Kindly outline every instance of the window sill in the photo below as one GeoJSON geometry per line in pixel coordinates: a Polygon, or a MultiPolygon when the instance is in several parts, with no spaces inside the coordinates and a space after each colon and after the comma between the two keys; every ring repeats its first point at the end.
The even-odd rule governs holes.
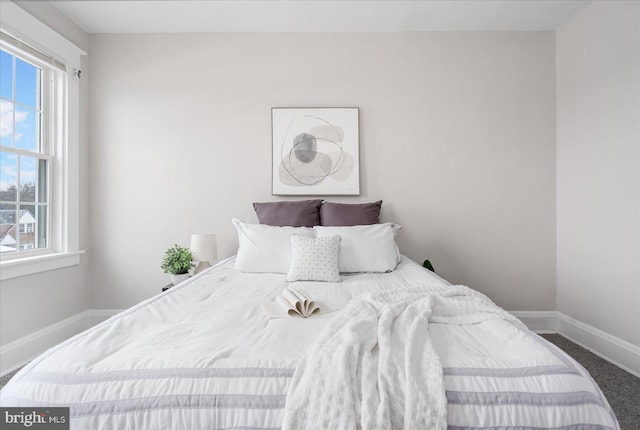
{"type": "Polygon", "coordinates": [[[2,281],[23,276],[34,274],[56,269],[77,265],[80,263],[80,255],[85,253],[84,249],[78,251],[64,252],[35,256],[12,260],[8,260],[0,262],[0,280],[2,281]]]}

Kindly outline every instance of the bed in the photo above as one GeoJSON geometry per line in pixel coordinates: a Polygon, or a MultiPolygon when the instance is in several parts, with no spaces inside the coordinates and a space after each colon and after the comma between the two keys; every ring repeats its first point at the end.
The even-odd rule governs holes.
{"type": "MultiPolygon", "coordinates": [[[[282,273],[252,273],[238,270],[240,255],[224,260],[183,283],[137,305],[51,349],[24,367],[0,392],[1,406],[69,406],[73,429],[207,429],[352,428],[447,428],[451,430],[492,429],[519,429],[601,430],[619,428],[614,414],[597,385],[577,362],[511,317],[479,293],[449,283],[402,255],[391,272],[342,274],[339,282],[295,281],[296,288],[319,303],[323,312],[308,318],[268,319],[260,305],[274,300],[290,283],[282,273]],[[431,310],[408,325],[414,340],[409,346],[392,339],[386,354],[382,336],[370,346],[357,349],[347,343],[323,353],[331,355],[341,348],[345,354],[375,353],[388,358],[397,353],[418,358],[417,366],[430,366],[425,380],[404,360],[398,369],[406,390],[383,371],[382,359],[371,368],[346,366],[340,356],[322,356],[321,348],[337,340],[327,334],[333,326],[334,334],[353,329],[342,340],[371,342],[356,333],[365,325],[351,319],[359,300],[384,300],[396,296],[399,289],[415,295],[400,297],[410,306],[418,301],[410,297],[428,298],[431,310]],[[451,309],[432,304],[446,296],[482,303],[482,318],[451,321],[451,309]],[[374,381],[373,387],[353,387],[350,381],[374,381]],[[434,425],[415,426],[427,414],[434,425]],[[333,394],[337,391],[347,391],[347,398],[333,394]],[[342,383],[325,378],[318,369],[342,383]],[[386,384],[391,391],[379,389],[386,384]]],[[[389,330],[400,330],[401,324],[393,320],[389,330]]],[[[371,364],[371,354],[361,359],[371,364]]]]}

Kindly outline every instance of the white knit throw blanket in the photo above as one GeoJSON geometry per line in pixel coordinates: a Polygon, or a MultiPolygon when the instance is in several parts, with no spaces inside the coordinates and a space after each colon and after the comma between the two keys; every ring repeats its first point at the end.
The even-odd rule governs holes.
{"type": "Polygon", "coordinates": [[[433,347],[428,330],[429,322],[460,324],[470,324],[494,318],[502,318],[521,323],[482,294],[463,286],[454,286],[436,290],[398,287],[395,291],[358,296],[339,314],[332,320],[319,338],[300,361],[291,380],[286,403],[283,426],[285,430],[319,429],[364,430],[418,429],[445,430],[447,426],[446,415],[446,400],[441,363],[433,347]]]}

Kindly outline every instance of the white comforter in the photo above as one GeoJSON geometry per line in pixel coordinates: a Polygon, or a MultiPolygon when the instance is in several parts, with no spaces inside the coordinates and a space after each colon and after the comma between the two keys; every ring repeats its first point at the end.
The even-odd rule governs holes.
{"type": "MultiPolygon", "coordinates": [[[[282,274],[244,274],[234,270],[232,258],[174,288],[133,307],[55,347],[25,366],[0,392],[1,406],[70,406],[72,429],[276,429],[282,426],[286,402],[295,405],[295,397],[287,398],[289,387],[294,394],[299,382],[291,383],[296,365],[338,313],[327,312],[308,319],[292,318],[268,320],[261,309],[261,303],[272,300],[287,285],[282,274]]],[[[517,323],[500,318],[473,324],[445,324],[432,320],[440,311],[435,307],[430,325],[415,325],[414,339],[423,334],[425,342],[409,343],[422,351],[406,351],[404,357],[417,357],[427,351],[433,359],[414,363],[429,366],[426,373],[434,376],[437,360],[441,361],[449,430],[495,427],[507,429],[550,428],[604,430],[618,427],[602,394],[584,370],[570,358],[517,323]]],[[[404,257],[394,273],[344,276],[342,284],[296,282],[296,287],[322,304],[323,308],[338,311],[363,294],[394,292],[400,287],[435,293],[448,290],[452,286],[404,257]]],[[[360,419],[375,421],[379,419],[368,411],[381,409],[394,424],[402,407],[390,399],[375,403],[360,419]]],[[[415,369],[402,368],[397,373],[411,384],[424,382],[410,376],[415,369]]],[[[430,408],[436,415],[443,414],[442,398],[432,399],[430,408]]],[[[392,382],[381,375],[378,379],[384,387],[382,397],[392,382]]],[[[406,390],[407,396],[418,392],[418,388],[406,390]]],[[[333,402],[334,410],[344,405],[333,402]]],[[[391,349],[396,353],[391,335],[391,349]]]]}
{"type": "Polygon", "coordinates": [[[483,295],[463,286],[447,288],[409,288],[400,285],[396,290],[364,295],[356,298],[328,326],[298,364],[290,385],[284,419],[283,429],[323,429],[327,428],[377,430],[406,429],[420,429],[443,430],[447,428],[445,387],[441,363],[431,341],[428,329],[429,321],[453,324],[470,324],[498,318],[519,323],[513,316],[499,308],[483,295]]]}

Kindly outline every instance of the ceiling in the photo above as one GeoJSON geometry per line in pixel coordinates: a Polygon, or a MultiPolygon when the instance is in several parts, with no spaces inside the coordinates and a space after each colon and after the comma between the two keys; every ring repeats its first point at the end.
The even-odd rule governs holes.
{"type": "Polygon", "coordinates": [[[521,31],[553,30],[591,2],[587,0],[391,0],[196,0],[126,1],[95,0],[75,1],[57,0],[50,3],[88,33],[183,33],[206,32],[350,32],[373,31],[521,31]]]}

